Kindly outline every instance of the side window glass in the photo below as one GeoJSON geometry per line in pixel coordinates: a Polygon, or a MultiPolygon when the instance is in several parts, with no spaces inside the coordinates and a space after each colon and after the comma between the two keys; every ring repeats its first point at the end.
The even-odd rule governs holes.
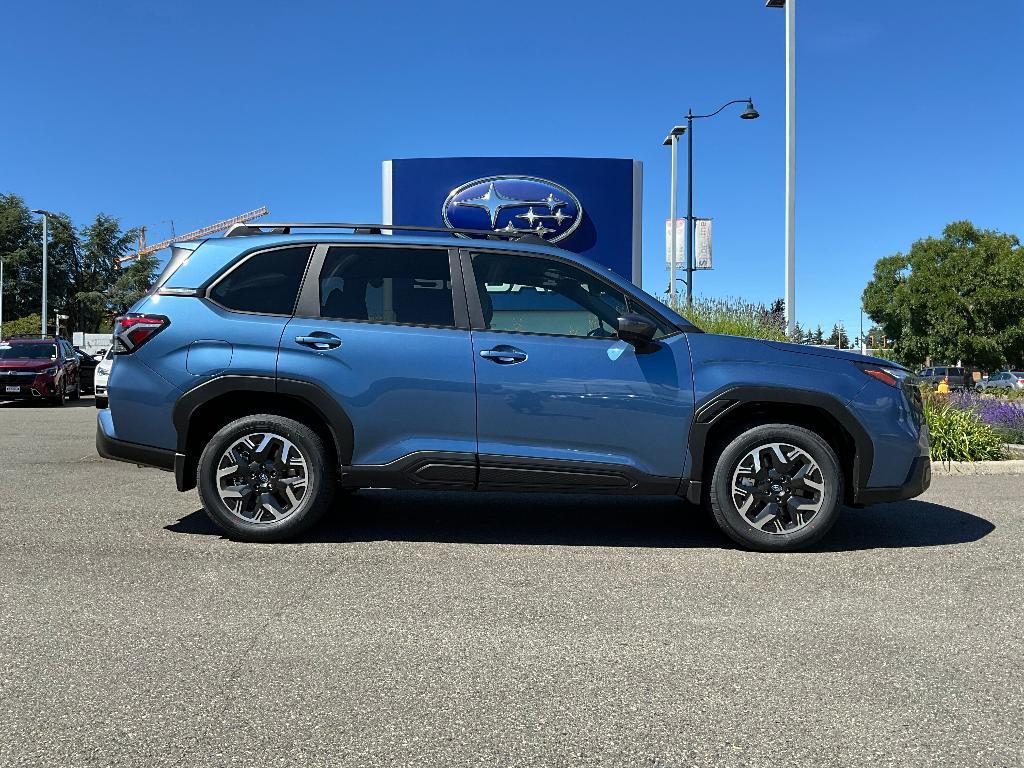
{"type": "Polygon", "coordinates": [[[328,250],[319,278],[320,310],[323,318],[432,326],[455,327],[448,253],[446,249],[415,248],[333,247],[328,250]]]}
{"type": "Polygon", "coordinates": [[[516,254],[476,253],[471,256],[486,327],[491,330],[587,337],[610,338],[616,335],[618,317],[628,313],[638,313],[650,319],[659,328],[654,338],[660,338],[672,332],[671,326],[653,315],[616,287],[574,266],[553,260],[516,254]]]}
{"type": "Polygon", "coordinates": [[[300,285],[312,247],[305,245],[293,247],[277,248],[255,254],[249,257],[224,276],[211,290],[209,295],[212,300],[224,307],[233,310],[265,314],[290,315],[293,311],[300,285]]]}

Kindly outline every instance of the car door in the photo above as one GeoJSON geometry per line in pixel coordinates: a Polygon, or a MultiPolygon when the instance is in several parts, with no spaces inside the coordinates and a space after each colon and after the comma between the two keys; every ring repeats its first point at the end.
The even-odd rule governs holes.
{"type": "Polygon", "coordinates": [[[481,488],[564,487],[602,489],[671,488],[679,483],[686,461],[688,429],[693,412],[693,391],[687,340],[672,324],[597,273],[549,255],[465,249],[462,258],[473,330],[473,360],[476,372],[477,416],[481,488]],[[653,344],[637,350],[615,336],[617,317],[630,312],[644,314],[659,327],[653,344]]]}
{"type": "Polygon", "coordinates": [[[279,388],[290,379],[315,383],[342,411],[351,424],[352,453],[346,473],[362,473],[360,484],[393,487],[426,484],[472,486],[475,481],[476,436],[474,374],[461,270],[457,271],[454,290],[450,262],[458,263],[458,253],[447,248],[356,244],[323,244],[316,248],[294,316],[283,333],[278,361],[279,388]]]}

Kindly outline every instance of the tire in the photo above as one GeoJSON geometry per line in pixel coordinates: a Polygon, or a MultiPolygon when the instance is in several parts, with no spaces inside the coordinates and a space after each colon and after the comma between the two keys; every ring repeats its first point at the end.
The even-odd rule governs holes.
{"type": "Polygon", "coordinates": [[[108,407],[109,402],[107,397],[95,397],[95,404],[96,408],[100,409],[104,409],[108,407]]]}
{"type": "Polygon", "coordinates": [[[734,541],[746,548],[759,551],[791,551],[806,547],[821,539],[833,526],[839,515],[843,497],[843,475],[836,453],[821,436],[804,428],[786,424],[768,424],[752,428],[742,433],[725,447],[715,464],[709,494],[710,508],[718,527],[734,541]]]}
{"type": "Polygon", "coordinates": [[[67,397],[66,384],[66,379],[64,379],[55,395],[51,397],[50,401],[53,406],[61,407],[65,405],[67,397]]]}
{"type": "Polygon", "coordinates": [[[81,379],[79,378],[76,383],[75,388],[73,392],[70,396],[70,400],[78,402],[81,399],[82,391],[81,379]]]}
{"type": "Polygon", "coordinates": [[[256,542],[280,542],[296,537],[319,521],[329,507],[334,495],[337,471],[329,462],[328,453],[320,437],[309,427],[295,420],[275,415],[262,414],[242,418],[228,424],[212,437],[201,454],[197,470],[197,484],[201,501],[210,519],[232,539],[256,542]]]}

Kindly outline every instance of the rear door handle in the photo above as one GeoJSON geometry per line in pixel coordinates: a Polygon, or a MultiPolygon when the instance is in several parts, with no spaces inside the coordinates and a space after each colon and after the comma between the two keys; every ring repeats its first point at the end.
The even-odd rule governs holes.
{"type": "Polygon", "coordinates": [[[528,354],[514,347],[507,345],[498,345],[497,347],[487,350],[481,350],[479,354],[481,358],[491,360],[499,364],[512,364],[524,362],[528,359],[528,354]]]}
{"type": "Polygon", "coordinates": [[[297,343],[320,351],[338,348],[342,345],[342,340],[335,335],[324,332],[315,332],[306,336],[298,336],[294,338],[297,343]]]}

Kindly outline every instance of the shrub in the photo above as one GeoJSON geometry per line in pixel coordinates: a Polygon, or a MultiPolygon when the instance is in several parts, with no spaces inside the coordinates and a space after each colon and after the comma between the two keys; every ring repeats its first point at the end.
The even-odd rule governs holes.
{"type": "Polygon", "coordinates": [[[4,321],[2,327],[2,337],[6,338],[14,336],[39,336],[41,329],[41,317],[39,313],[13,320],[4,321]]]}
{"type": "Polygon", "coordinates": [[[981,420],[973,410],[961,408],[944,398],[931,395],[925,399],[925,414],[931,438],[931,459],[938,461],[969,461],[996,460],[1005,457],[1004,440],[993,427],[981,420]]]}
{"type": "Polygon", "coordinates": [[[721,298],[717,299],[700,297],[694,300],[692,307],[687,308],[684,302],[677,301],[669,305],[705,332],[780,341],[786,340],[785,319],[780,313],[769,310],[765,305],[752,303],[736,298],[721,298]]]}

